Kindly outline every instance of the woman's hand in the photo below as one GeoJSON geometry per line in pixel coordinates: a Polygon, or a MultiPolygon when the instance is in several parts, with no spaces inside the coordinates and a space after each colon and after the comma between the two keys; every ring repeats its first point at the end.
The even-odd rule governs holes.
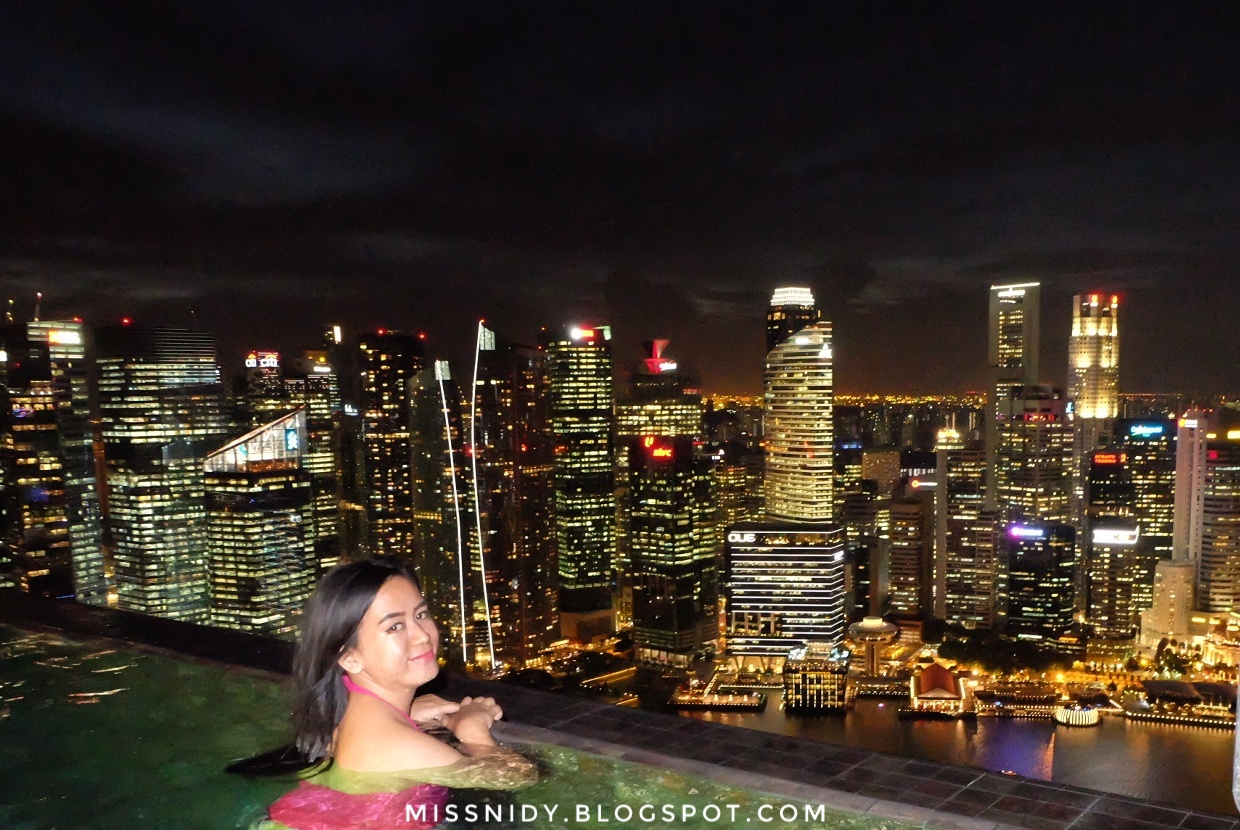
{"type": "Polygon", "coordinates": [[[456,713],[460,709],[460,704],[454,703],[432,694],[427,694],[415,698],[411,706],[409,715],[412,720],[419,723],[444,723],[446,716],[456,713]]]}
{"type": "Polygon", "coordinates": [[[442,721],[462,743],[482,744],[487,745],[496,743],[489,732],[494,722],[502,717],[502,711],[493,698],[487,697],[470,698],[464,697],[456,712],[442,716],[442,721]]]}

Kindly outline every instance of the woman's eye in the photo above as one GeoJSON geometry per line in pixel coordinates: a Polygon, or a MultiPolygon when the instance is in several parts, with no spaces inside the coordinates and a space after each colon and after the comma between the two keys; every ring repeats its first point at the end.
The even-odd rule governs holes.
{"type": "Polygon", "coordinates": [[[397,631],[403,628],[403,622],[398,622],[390,626],[388,630],[391,631],[397,631]]]}

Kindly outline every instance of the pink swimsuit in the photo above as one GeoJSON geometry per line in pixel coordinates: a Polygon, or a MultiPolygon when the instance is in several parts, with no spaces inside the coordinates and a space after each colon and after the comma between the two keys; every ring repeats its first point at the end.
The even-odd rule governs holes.
{"type": "MultiPolygon", "coordinates": [[[[420,782],[398,792],[348,793],[303,780],[296,789],[282,797],[270,807],[269,814],[271,819],[296,830],[397,830],[431,830],[444,816],[444,808],[450,797],[449,787],[420,782]]],[[[345,687],[351,694],[363,694],[384,700],[375,693],[360,686],[344,675],[342,679],[345,687]]],[[[401,712],[410,724],[418,728],[408,713],[401,712]]],[[[400,709],[383,700],[394,709],[400,709]]]]}

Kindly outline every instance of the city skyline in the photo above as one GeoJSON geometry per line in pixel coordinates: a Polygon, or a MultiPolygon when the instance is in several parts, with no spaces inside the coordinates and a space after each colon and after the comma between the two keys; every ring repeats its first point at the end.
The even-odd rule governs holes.
{"type": "Polygon", "coordinates": [[[712,392],[754,393],[761,387],[762,334],[746,326],[776,285],[807,285],[834,326],[841,392],[957,392],[985,388],[984,290],[989,283],[1042,282],[1044,381],[1064,387],[1071,297],[1086,291],[1120,295],[1127,328],[1121,389],[1234,394],[1240,349],[1217,310],[1240,302],[1234,181],[1239,113],[1230,95],[1238,70],[1220,13],[1070,10],[1056,16],[1003,8],[957,16],[907,9],[729,9],[704,17],[694,9],[635,8],[621,20],[598,10],[410,6],[396,12],[302,4],[296,17],[273,5],[128,12],[36,5],[0,10],[0,121],[19,149],[15,185],[1,197],[0,298],[15,297],[24,320],[37,289],[45,293],[44,317],[108,324],[126,315],[151,325],[190,325],[216,333],[226,371],[255,344],[288,352],[314,342],[321,321],[426,332],[435,356],[467,360],[478,317],[520,342],[535,342],[537,327],[602,321],[614,327],[618,364],[653,337],[675,337],[682,361],[712,392]],[[270,343],[240,342],[258,330],[270,343]]]}

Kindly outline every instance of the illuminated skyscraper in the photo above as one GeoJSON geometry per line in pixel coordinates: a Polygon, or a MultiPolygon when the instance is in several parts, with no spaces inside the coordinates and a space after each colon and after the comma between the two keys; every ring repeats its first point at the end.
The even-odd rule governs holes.
{"type": "Polygon", "coordinates": [[[312,486],[310,476],[302,469],[303,453],[307,443],[306,410],[300,409],[232,441],[207,456],[204,463],[207,499],[208,585],[211,624],[267,636],[294,638],[302,606],[310,595],[317,576],[313,544],[312,486]]]}
{"type": "Polygon", "coordinates": [[[245,371],[244,375],[245,387],[241,406],[250,424],[254,426],[262,425],[286,414],[297,407],[290,404],[288,392],[285,386],[280,352],[268,350],[253,350],[248,352],[244,360],[245,371]]]}
{"type": "Polygon", "coordinates": [[[480,583],[481,575],[471,554],[471,538],[476,526],[469,475],[469,462],[462,424],[460,392],[445,361],[436,361],[413,377],[410,387],[413,506],[416,557],[413,562],[421,578],[425,597],[448,633],[444,643],[445,650],[471,664],[493,664],[493,641],[480,583]]]}
{"type": "Polygon", "coordinates": [[[0,512],[5,530],[0,535],[0,580],[27,591],[54,596],[76,596],[79,601],[102,605],[109,599],[101,542],[101,525],[87,387],[88,369],[84,327],[78,322],[38,321],[10,326],[0,332],[0,394],[8,395],[0,421],[0,512]]]}
{"type": "Polygon", "coordinates": [[[411,469],[409,384],[424,365],[422,344],[418,337],[380,329],[359,338],[362,413],[362,438],[368,487],[366,504],[369,522],[369,541],[375,555],[410,555],[414,549],[413,484],[411,469]]]}
{"type": "Polygon", "coordinates": [[[306,417],[306,440],[301,466],[310,477],[312,496],[311,508],[312,524],[308,530],[312,544],[317,568],[321,572],[339,563],[342,550],[340,519],[341,477],[338,448],[342,437],[342,405],[337,372],[330,362],[328,351],[307,349],[290,362],[283,379],[289,405],[304,409],[306,417]]]}
{"type": "Polygon", "coordinates": [[[988,363],[990,376],[989,403],[985,426],[985,443],[987,455],[986,499],[988,509],[1001,508],[997,469],[1000,463],[1001,426],[1011,415],[1013,407],[1012,400],[1021,398],[1025,386],[1039,383],[1038,366],[1040,343],[1040,283],[1029,283],[991,286],[989,308],[989,334],[988,363]]]}
{"type": "Polygon", "coordinates": [[[709,457],[698,453],[693,436],[662,437],[650,435],[628,445],[630,481],[632,550],[630,573],[633,589],[634,644],[639,659],[687,666],[694,654],[715,641],[717,634],[719,541],[709,457]]]}
{"type": "Polygon", "coordinates": [[[1175,507],[1176,425],[1171,421],[1151,420],[1125,421],[1115,423],[1114,449],[1126,457],[1126,468],[1132,491],[1131,515],[1139,524],[1143,538],[1148,541],[1153,552],[1160,559],[1171,559],[1173,544],[1173,530],[1175,507]]]}
{"type": "Polygon", "coordinates": [[[977,442],[968,442],[954,429],[944,429],[939,432],[936,443],[939,496],[936,521],[936,617],[972,629],[989,629],[994,626],[996,549],[997,528],[994,514],[984,510],[985,451],[977,442]]]}
{"type": "Polygon", "coordinates": [[[893,498],[890,505],[889,555],[888,561],[890,613],[908,620],[922,619],[931,615],[933,604],[933,551],[934,541],[933,492],[927,491],[918,494],[893,498]]]}
{"type": "Polygon", "coordinates": [[[566,636],[584,641],[615,628],[612,595],[615,510],[615,485],[613,467],[614,408],[612,387],[611,332],[608,326],[574,326],[557,335],[544,331],[542,344],[547,354],[552,430],[555,442],[554,481],[554,515],[558,555],[559,595],[562,628],[566,636]]]}
{"type": "Polygon", "coordinates": [[[728,528],[725,542],[727,650],[736,665],[756,664],[761,667],[779,668],[793,649],[800,649],[814,643],[841,644],[845,633],[844,586],[844,530],[833,524],[817,525],[768,521],[757,523],[745,523],[728,528]]]}
{"type": "Polygon", "coordinates": [[[639,659],[686,665],[695,653],[715,641],[717,634],[718,569],[722,543],[717,522],[717,504],[711,458],[701,450],[703,403],[696,388],[663,353],[667,341],[648,342],[644,371],[634,373],[628,398],[618,406],[620,538],[628,555],[621,582],[631,590],[635,648],[639,659]]]}
{"type": "Polygon", "coordinates": [[[1106,639],[1130,639],[1135,635],[1139,621],[1139,614],[1149,607],[1148,601],[1142,604],[1142,592],[1148,596],[1152,591],[1154,560],[1147,547],[1142,545],[1138,525],[1131,518],[1099,517],[1089,520],[1090,534],[1085,554],[1088,583],[1087,617],[1095,637],[1106,639]]]}
{"type": "Polygon", "coordinates": [[[1175,499],[1173,529],[1173,559],[1198,563],[1202,545],[1201,540],[1207,456],[1207,436],[1210,432],[1209,415],[1204,411],[1189,410],[1177,423],[1175,482],[1175,499]]]}
{"type": "Polygon", "coordinates": [[[125,325],[100,329],[97,333],[100,408],[109,493],[107,521],[115,556],[115,572],[119,608],[194,622],[207,621],[205,484],[203,462],[207,454],[225,440],[223,397],[213,338],[208,334],[189,330],[125,325]]]}
{"type": "Polygon", "coordinates": [[[616,478],[617,520],[615,565],[619,579],[618,619],[622,624],[631,623],[633,582],[631,566],[632,540],[631,524],[634,504],[631,462],[642,459],[633,452],[644,439],[651,436],[668,438],[689,437],[700,441],[703,429],[704,407],[700,393],[678,368],[677,363],[664,355],[668,340],[655,340],[644,343],[647,355],[640,367],[634,370],[629,386],[616,406],[616,437],[617,443],[616,478]]]}
{"type": "Polygon", "coordinates": [[[1240,430],[1230,430],[1225,436],[1207,441],[1206,462],[1202,500],[1197,598],[1199,610],[1215,613],[1225,613],[1240,605],[1240,430]]]}
{"type": "Polygon", "coordinates": [[[1082,528],[1085,509],[1085,481],[1092,452],[1108,439],[1113,421],[1119,416],[1118,382],[1119,367],[1118,298],[1113,295],[1108,299],[1097,294],[1074,296],[1069,351],[1068,398],[1071,405],[1074,434],[1074,457],[1073,520],[1078,528],[1082,528]]]}
{"type": "Polygon", "coordinates": [[[1004,548],[1004,571],[1007,577],[1006,604],[1006,633],[1014,638],[1054,643],[1071,632],[1074,605],[1076,561],[1075,552],[1075,530],[1065,523],[1017,523],[1007,526],[1004,548]]]}
{"type": "Polygon", "coordinates": [[[843,528],[834,521],[834,416],[832,324],[819,316],[808,290],[801,290],[799,299],[777,290],[768,319],[768,340],[775,343],[765,359],[765,522],[729,526],[725,548],[727,647],[738,661],[786,656],[814,644],[840,644],[845,630],[845,541],[843,528]],[[799,325],[802,312],[815,321],[785,334],[779,328],[799,325]]]}
{"type": "Polygon", "coordinates": [[[821,320],[821,312],[815,305],[814,299],[811,289],[806,287],[781,287],[774,290],[767,316],[767,349],[768,353],[789,337],[821,320]]]}
{"type": "Polygon", "coordinates": [[[506,343],[480,323],[476,347],[473,392],[469,415],[470,475],[476,510],[475,543],[481,542],[480,568],[485,570],[485,585],[497,662],[521,668],[560,637],[557,597],[556,547],[552,515],[552,467],[554,458],[545,352],[536,348],[506,343]]]}
{"type": "Polygon", "coordinates": [[[819,321],[787,338],[767,355],[765,378],[766,417],[765,422],[766,456],[764,486],[766,515],[772,519],[806,522],[830,522],[833,517],[834,456],[832,327],[830,321],[819,321]]]}
{"type": "Polygon", "coordinates": [[[1047,522],[1067,522],[1071,515],[1072,469],[1072,428],[1061,391],[1048,386],[1026,386],[1009,390],[1008,396],[1001,400],[996,410],[999,421],[996,430],[997,442],[992,469],[1000,512],[1012,519],[1047,522]]]}

